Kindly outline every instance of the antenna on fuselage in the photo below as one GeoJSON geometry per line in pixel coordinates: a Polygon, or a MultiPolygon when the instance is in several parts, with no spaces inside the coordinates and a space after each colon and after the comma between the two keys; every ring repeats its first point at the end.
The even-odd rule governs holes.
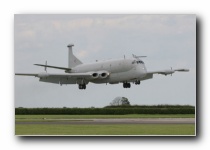
{"type": "Polygon", "coordinates": [[[134,58],[139,59],[137,58],[148,57],[146,56],[137,56],[133,54],[132,54],[134,58]]]}
{"type": "Polygon", "coordinates": [[[47,60],[45,63],[45,70],[47,73],[47,60]]]}

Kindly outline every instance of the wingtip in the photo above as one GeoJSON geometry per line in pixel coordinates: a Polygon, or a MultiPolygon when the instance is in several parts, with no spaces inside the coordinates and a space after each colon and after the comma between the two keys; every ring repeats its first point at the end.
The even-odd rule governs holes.
{"type": "Polygon", "coordinates": [[[187,69],[176,69],[176,71],[189,72],[191,70],[187,69]]]}

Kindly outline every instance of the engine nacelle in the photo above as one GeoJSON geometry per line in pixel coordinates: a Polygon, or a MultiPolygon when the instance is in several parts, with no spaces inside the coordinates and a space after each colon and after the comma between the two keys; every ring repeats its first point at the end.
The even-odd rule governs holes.
{"type": "Polygon", "coordinates": [[[104,79],[108,77],[109,76],[109,72],[105,71],[100,71],[98,72],[89,72],[91,75],[91,79],[104,79]]]}

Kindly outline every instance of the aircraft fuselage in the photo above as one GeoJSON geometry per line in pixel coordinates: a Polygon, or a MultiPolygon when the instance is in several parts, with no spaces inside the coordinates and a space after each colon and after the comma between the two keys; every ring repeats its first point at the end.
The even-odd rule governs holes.
{"type": "Polygon", "coordinates": [[[110,83],[112,84],[122,82],[129,82],[139,80],[145,76],[146,76],[146,68],[143,62],[135,59],[127,59],[121,58],[123,59],[116,59],[101,61],[96,62],[92,63],[82,64],[72,68],[71,73],[78,73],[91,72],[95,72],[100,74],[105,73],[107,74],[107,78],[98,78],[90,81],[90,82],[97,83],[110,83]]]}

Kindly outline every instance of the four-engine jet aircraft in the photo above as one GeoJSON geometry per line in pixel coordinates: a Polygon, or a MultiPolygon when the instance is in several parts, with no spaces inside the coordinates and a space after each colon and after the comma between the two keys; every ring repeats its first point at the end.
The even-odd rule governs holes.
{"type": "Polygon", "coordinates": [[[44,82],[53,83],[62,85],[63,84],[78,84],[80,89],[86,89],[86,85],[90,82],[95,83],[106,83],[114,84],[123,83],[123,88],[130,88],[132,83],[139,85],[141,81],[153,78],[153,74],[172,75],[176,71],[182,71],[186,72],[190,69],[177,69],[173,70],[172,68],[167,70],[151,71],[147,71],[144,62],[140,58],[146,56],[137,56],[135,55],[131,58],[127,58],[113,59],[102,61],[98,61],[91,63],[84,64],[77,58],[75,56],[72,51],[73,44],[68,44],[68,68],[63,67],[53,66],[47,65],[47,62],[45,65],[41,64],[33,64],[35,65],[45,67],[46,72],[33,74],[34,73],[17,73],[14,75],[31,76],[39,77],[39,81],[44,82]],[[64,70],[66,72],[62,74],[47,73],[46,68],[51,68],[64,70]]]}

